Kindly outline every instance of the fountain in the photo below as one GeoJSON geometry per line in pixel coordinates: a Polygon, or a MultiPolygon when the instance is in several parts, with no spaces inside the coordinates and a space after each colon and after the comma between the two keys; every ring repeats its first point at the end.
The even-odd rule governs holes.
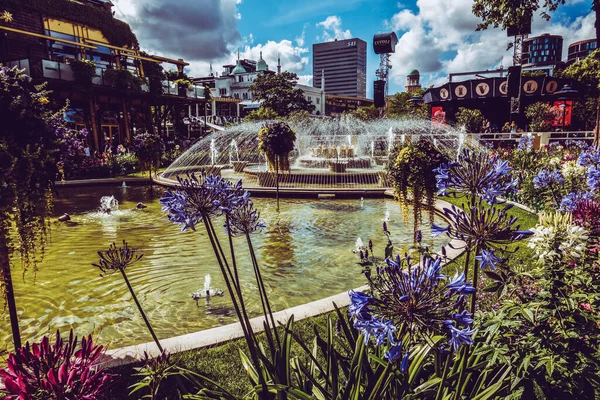
{"type": "Polygon", "coordinates": [[[353,252],[358,252],[362,250],[364,247],[364,245],[362,239],[359,237],[358,237],[355,243],[355,251],[353,252]]]}
{"type": "MultiPolygon", "coordinates": [[[[340,190],[369,191],[380,193],[390,187],[390,181],[387,177],[386,165],[397,139],[403,143],[425,137],[436,141],[439,148],[454,155],[458,146],[459,131],[447,125],[432,126],[429,120],[404,120],[384,119],[366,122],[356,120],[347,115],[337,119],[313,119],[299,123],[290,122],[290,126],[296,133],[295,149],[290,153],[291,170],[279,173],[280,190],[320,190],[336,191],[340,190]]],[[[208,136],[195,143],[160,175],[157,182],[167,185],[175,184],[177,176],[182,173],[194,173],[203,169],[212,174],[218,174],[233,181],[242,179],[245,187],[257,191],[274,189],[276,180],[273,172],[269,170],[263,153],[258,150],[258,131],[262,128],[263,122],[245,122],[208,136]],[[229,149],[224,152],[217,149],[229,149]]]]}
{"type": "Polygon", "coordinates": [[[386,210],[384,219],[381,220],[385,222],[390,222],[390,211],[388,210],[386,210]]]}
{"type": "Polygon", "coordinates": [[[99,211],[106,214],[110,214],[114,211],[118,210],[119,208],[119,204],[117,200],[116,200],[114,196],[103,196],[100,200],[100,204],[99,211]]]}
{"type": "Polygon", "coordinates": [[[224,291],[220,289],[212,289],[211,284],[212,280],[210,274],[206,274],[205,277],[204,288],[200,292],[200,290],[191,294],[192,299],[196,301],[197,305],[198,300],[204,297],[204,298],[208,299],[215,296],[223,296],[224,291]]]}

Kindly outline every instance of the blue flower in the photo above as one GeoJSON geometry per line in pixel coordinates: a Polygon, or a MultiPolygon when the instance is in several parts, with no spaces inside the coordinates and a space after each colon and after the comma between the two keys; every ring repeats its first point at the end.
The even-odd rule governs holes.
{"type": "Polygon", "coordinates": [[[392,346],[385,352],[384,357],[386,359],[391,363],[393,363],[401,359],[402,355],[402,343],[400,340],[398,343],[393,346],[392,346]]]}
{"type": "Polygon", "coordinates": [[[533,143],[534,141],[533,136],[527,135],[523,135],[519,140],[518,144],[517,149],[531,151],[533,147],[533,143]]]}
{"type": "Polygon", "coordinates": [[[482,248],[480,255],[475,256],[476,260],[480,261],[480,268],[482,269],[488,266],[494,271],[497,263],[502,263],[505,261],[494,254],[494,251],[488,251],[482,248]]]}
{"type": "Polygon", "coordinates": [[[466,282],[466,278],[463,272],[459,273],[457,271],[455,275],[452,279],[445,287],[450,291],[446,294],[449,295],[456,293],[465,295],[475,293],[476,290],[470,283],[466,282]]]}
{"type": "Polygon", "coordinates": [[[587,177],[587,184],[591,191],[596,192],[600,187],[600,168],[599,168],[595,166],[591,166],[588,170],[587,177]]]}
{"type": "Polygon", "coordinates": [[[394,339],[393,334],[396,330],[396,329],[391,320],[386,321],[383,317],[381,319],[375,318],[366,321],[362,320],[356,320],[354,323],[354,327],[359,330],[364,337],[365,344],[368,344],[370,337],[374,336],[378,347],[382,345],[387,341],[390,345],[394,345],[394,339]]]}
{"type": "Polygon", "coordinates": [[[585,167],[593,166],[598,167],[600,164],[600,152],[593,150],[591,151],[582,151],[579,156],[577,163],[579,165],[585,167]]]}
{"type": "Polygon", "coordinates": [[[401,363],[400,370],[402,373],[406,373],[408,371],[409,363],[409,352],[408,350],[405,354],[401,363]]]}
{"type": "Polygon", "coordinates": [[[244,196],[243,198],[238,198],[238,203],[236,204],[236,200],[228,201],[231,206],[227,210],[227,215],[228,217],[224,225],[226,233],[229,233],[234,236],[246,235],[255,232],[260,231],[266,227],[265,223],[260,218],[260,214],[253,206],[253,202],[250,200],[246,200],[244,196]]]}
{"type": "Polygon", "coordinates": [[[449,224],[446,228],[438,226],[439,225],[433,224],[432,224],[431,228],[433,237],[436,237],[444,233],[449,233],[450,227],[450,225],[449,224]]]}
{"type": "Polygon", "coordinates": [[[447,325],[450,331],[451,335],[450,341],[449,339],[449,344],[453,346],[455,353],[462,345],[469,345],[473,344],[472,336],[475,330],[471,330],[467,328],[461,329],[463,330],[457,328],[452,325],[447,325]]]}
{"type": "Polygon", "coordinates": [[[457,324],[466,326],[472,324],[473,322],[473,314],[472,314],[466,310],[463,310],[462,312],[451,315],[451,317],[457,324]]]}
{"type": "Polygon", "coordinates": [[[552,185],[560,185],[558,186],[564,185],[564,179],[561,173],[556,169],[552,171],[543,169],[538,172],[538,173],[534,178],[534,186],[536,189],[541,188],[545,188],[552,185]]]}
{"type": "Polygon", "coordinates": [[[348,309],[350,316],[355,320],[367,321],[372,319],[372,316],[370,315],[370,311],[369,305],[373,304],[375,299],[368,295],[363,292],[356,292],[352,290],[349,293],[349,295],[351,302],[348,309]]]}
{"type": "Polygon", "coordinates": [[[577,204],[583,201],[591,199],[592,197],[591,193],[572,192],[562,198],[559,210],[566,212],[572,212],[576,208],[577,204]]]}

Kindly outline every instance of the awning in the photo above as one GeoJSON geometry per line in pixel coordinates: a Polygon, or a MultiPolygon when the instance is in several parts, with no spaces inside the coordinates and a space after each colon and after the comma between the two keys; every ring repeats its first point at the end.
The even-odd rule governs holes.
{"type": "Polygon", "coordinates": [[[260,108],[261,102],[255,102],[247,100],[244,100],[239,104],[245,107],[245,109],[256,109],[260,108]]]}

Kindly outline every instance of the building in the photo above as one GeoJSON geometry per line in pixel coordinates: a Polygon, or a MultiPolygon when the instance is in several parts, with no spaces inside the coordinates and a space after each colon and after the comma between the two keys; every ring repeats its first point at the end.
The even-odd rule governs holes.
{"type": "Polygon", "coordinates": [[[407,92],[414,92],[421,89],[420,80],[420,74],[418,70],[414,69],[407,76],[407,84],[405,88],[407,92]]]}
{"type": "Polygon", "coordinates": [[[180,126],[182,122],[180,117],[189,105],[201,105],[205,104],[203,87],[189,86],[180,80],[184,78],[183,68],[188,65],[185,61],[150,55],[140,52],[137,39],[127,24],[114,18],[109,1],[93,0],[40,2],[35,0],[6,1],[0,21],[0,62],[8,66],[17,66],[25,70],[36,83],[48,82],[47,89],[52,90],[52,100],[57,109],[69,103],[69,108],[65,113],[65,119],[76,128],[88,128],[90,149],[101,150],[122,143],[131,142],[132,135],[138,132],[160,130],[169,123],[180,126]],[[173,72],[168,75],[172,78],[163,81],[161,64],[173,72]]]}
{"type": "Polygon", "coordinates": [[[523,40],[522,49],[522,67],[555,65],[561,63],[562,59],[563,40],[562,36],[558,35],[542,34],[544,35],[528,38],[523,40]]]}
{"type": "Polygon", "coordinates": [[[597,49],[597,39],[589,39],[587,40],[581,41],[570,44],[568,48],[568,54],[567,63],[570,64],[582,60],[590,54],[597,49]]]}
{"type": "MultiPolygon", "coordinates": [[[[276,74],[276,72],[269,69],[267,63],[262,57],[261,51],[259,61],[238,58],[235,65],[224,65],[221,76],[212,75],[208,77],[193,78],[192,81],[197,84],[207,85],[213,94],[213,98],[221,100],[222,105],[216,104],[212,107],[210,117],[219,117],[227,119],[233,117],[242,117],[246,114],[260,107],[260,102],[253,97],[250,87],[259,74],[276,74]],[[224,101],[230,99],[229,103],[224,101]]],[[[294,88],[303,90],[306,98],[315,108],[312,114],[323,115],[325,111],[325,94],[324,89],[298,84],[294,88]]],[[[277,71],[281,72],[281,64],[278,58],[277,71]]]]}
{"type": "Polygon", "coordinates": [[[369,107],[374,105],[374,101],[370,99],[364,98],[352,97],[346,96],[330,95],[328,93],[325,97],[325,115],[330,116],[341,116],[344,112],[348,112],[353,111],[361,107],[369,107]]]}
{"type": "Polygon", "coordinates": [[[317,87],[321,87],[321,77],[324,72],[325,80],[325,90],[326,94],[361,98],[366,98],[367,54],[367,43],[360,39],[355,38],[346,40],[337,40],[330,42],[315,44],[313,46],[313,86],[317,87]]]}

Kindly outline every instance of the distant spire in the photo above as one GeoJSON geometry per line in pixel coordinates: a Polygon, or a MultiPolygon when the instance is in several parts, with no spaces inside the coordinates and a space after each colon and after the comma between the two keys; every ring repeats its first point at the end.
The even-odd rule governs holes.
{"type": "Polygon", "coordinates": [[[262,51],[260,51],[260,58],[262,61],[262,51]]]}
{"type": "Polygon", "coordinates": [[[280,74],[281,72],[281,65],[279,53],[278,54],[278,59],[277,74],[280,74]]]}
{"type": "Polygon", "coordinates": [[[321,90],[324,91],[325,91],[325,76],[324,69],[322,69],[321,80],[321,90]]]}
{"type": "Polygon", "coordinates": [[[213,74],[212,61],[210,64],[210,74],[208,75],[213,76],[213,74]]]}

